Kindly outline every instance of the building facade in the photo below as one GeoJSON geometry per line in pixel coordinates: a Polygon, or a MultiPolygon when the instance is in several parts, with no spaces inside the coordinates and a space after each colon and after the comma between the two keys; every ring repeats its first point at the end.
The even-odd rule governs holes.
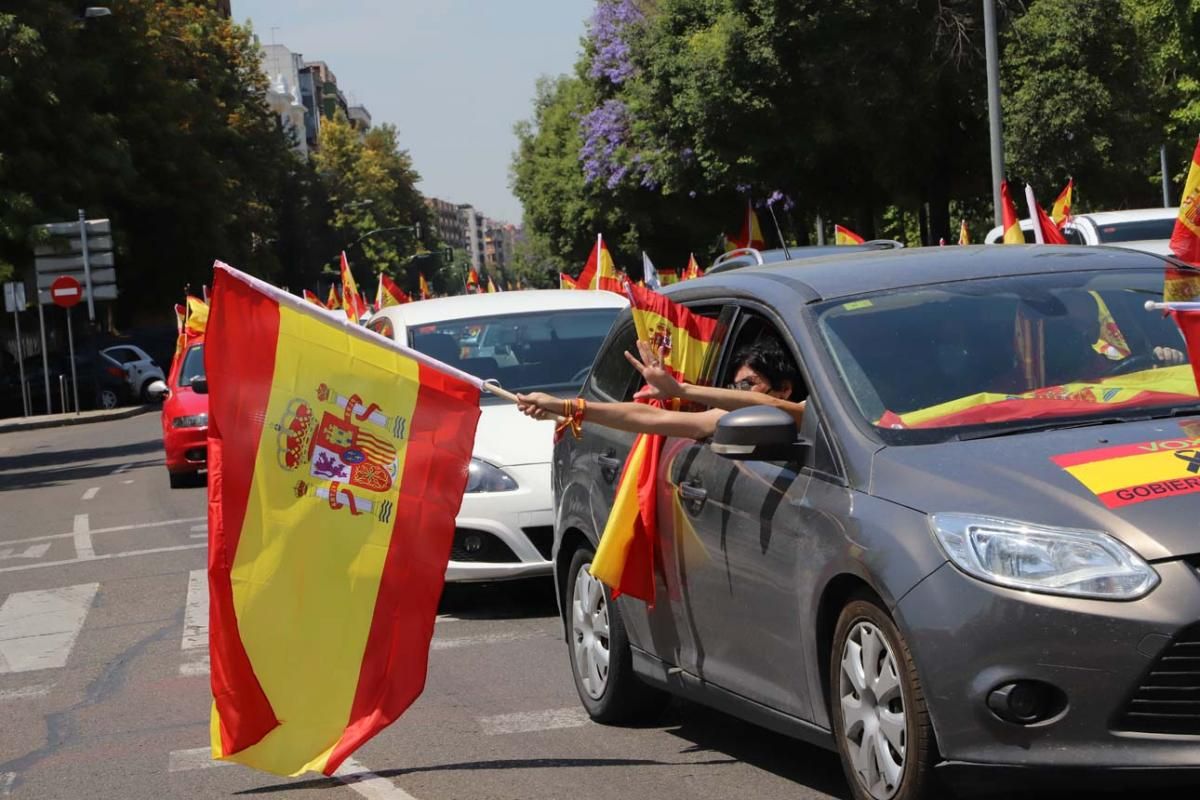
{"type": "Polygon", "coordinates": [[[306,109],[302,102],[300,72],[304,64],[300,54],[291,52],[286,46],[275,44],[264,46],[263,70],[268,77],[269,85],[265,101],[279,119],[282,130],[292,140],[294,151],[304,158],[308,155],[310,144],[307,128],[306,109]]]}

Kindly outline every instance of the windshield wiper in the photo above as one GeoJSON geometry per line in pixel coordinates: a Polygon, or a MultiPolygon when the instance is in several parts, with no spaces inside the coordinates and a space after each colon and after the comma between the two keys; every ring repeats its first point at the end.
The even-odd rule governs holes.
{"type": "Polygon", "coordinates": [[[962,441],[999,437],[1046,430],[1062,430],[1138,421],[1150,418],[1148,417],[1103,417],[1080,421],[1071,421],[1045,422],[1025,425],[1021,425],[995,430],[986,430],[960,434],[956,438],[962,441]]]}

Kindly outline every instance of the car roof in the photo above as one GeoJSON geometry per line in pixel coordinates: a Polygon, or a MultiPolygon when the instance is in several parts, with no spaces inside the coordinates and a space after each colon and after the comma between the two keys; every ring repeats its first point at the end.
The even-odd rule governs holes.
{"type": "Polygon", "coordinates": [[[500,314],[514,314],[544,311],[619,308],[628,307],[628,299],[609,291],[552,290],[519,290],[501,292],[463,295],[425,300],[384,308],[371,318],[387,317],[400,324],[410,326],[500,314]]]}
{"type": "Polygon", "coordinates": [[[1098,225],[1140,221],[1167,219],[1177,219],[1179,212],[1179,207],[1151,208],[1076,214],[1072,216],[1078,218],[1082,217],[1089,219],[1098,225]]]}
{"type": "Polygon", "coordinates": [[[957,246],[901,249],[881,252],[858,253],[746,267],[673,285],[663,292],[678,300],[738,297],[758,298],[770,297],[774,304],[805,303],[883,291],[956,281],[1073,270],[1115,270],[1133,268],[1161,268],[1166,263],[1160,258],[1144,252],[1106,246],[1047,245],[957,246]]]}
{"type": "MultiPolygon", "coordinates": [[[[861,244],[841,245],[799,245],[790,247],[786,250],[782,248],[776,248],[758,251],[764,263],[771,263],[820,257],[830,255],[840,255],[853,252],[870,252],[901,248],[900,243],[890,240],[872,240],[861,244]]],[[[718,257],[705,273],[718,273],[733,269],[739,269],[749,266],[757,266],[754,256],[746,249],[730,251],[738,254],[727,258],[729,252],[718,257]]]]}

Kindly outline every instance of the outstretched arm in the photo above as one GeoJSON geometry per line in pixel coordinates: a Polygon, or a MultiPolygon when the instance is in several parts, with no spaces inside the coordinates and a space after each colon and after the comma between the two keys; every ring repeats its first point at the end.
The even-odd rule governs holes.
{"type": "MultiPolygon", "coordinates": [[[[639,403],[616,403],[596,402],[587,404],[584,416],[585,421],[628,432],[658,434],[666,436],[702,439],[710,437],[716,429],[717,420],[726,412],[718,409],[695,413],[674,411],[639,403]]],[[[518,395],[518,404],[521,411],[527,415],[537,419],[549,418],[564,412],[564,400],[544,393],[537,392],[526,395],[518,395]]]]}

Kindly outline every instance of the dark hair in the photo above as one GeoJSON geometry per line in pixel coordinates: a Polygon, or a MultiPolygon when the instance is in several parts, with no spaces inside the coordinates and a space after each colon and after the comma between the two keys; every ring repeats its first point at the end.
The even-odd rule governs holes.
{"type": "Polygon", "coordinates": [[[773,336],[767,336],[759,339],[752,344],[744,347],[735,354],[735,363],[738,367],[747,366],[767,381],[772,391],[780,389],[783,383],[790,383],[792,388],[790,399],[795,399],[802,391],[802,381],[797,367],[792,357],[783,347],[779,340],[773,336]]]}

